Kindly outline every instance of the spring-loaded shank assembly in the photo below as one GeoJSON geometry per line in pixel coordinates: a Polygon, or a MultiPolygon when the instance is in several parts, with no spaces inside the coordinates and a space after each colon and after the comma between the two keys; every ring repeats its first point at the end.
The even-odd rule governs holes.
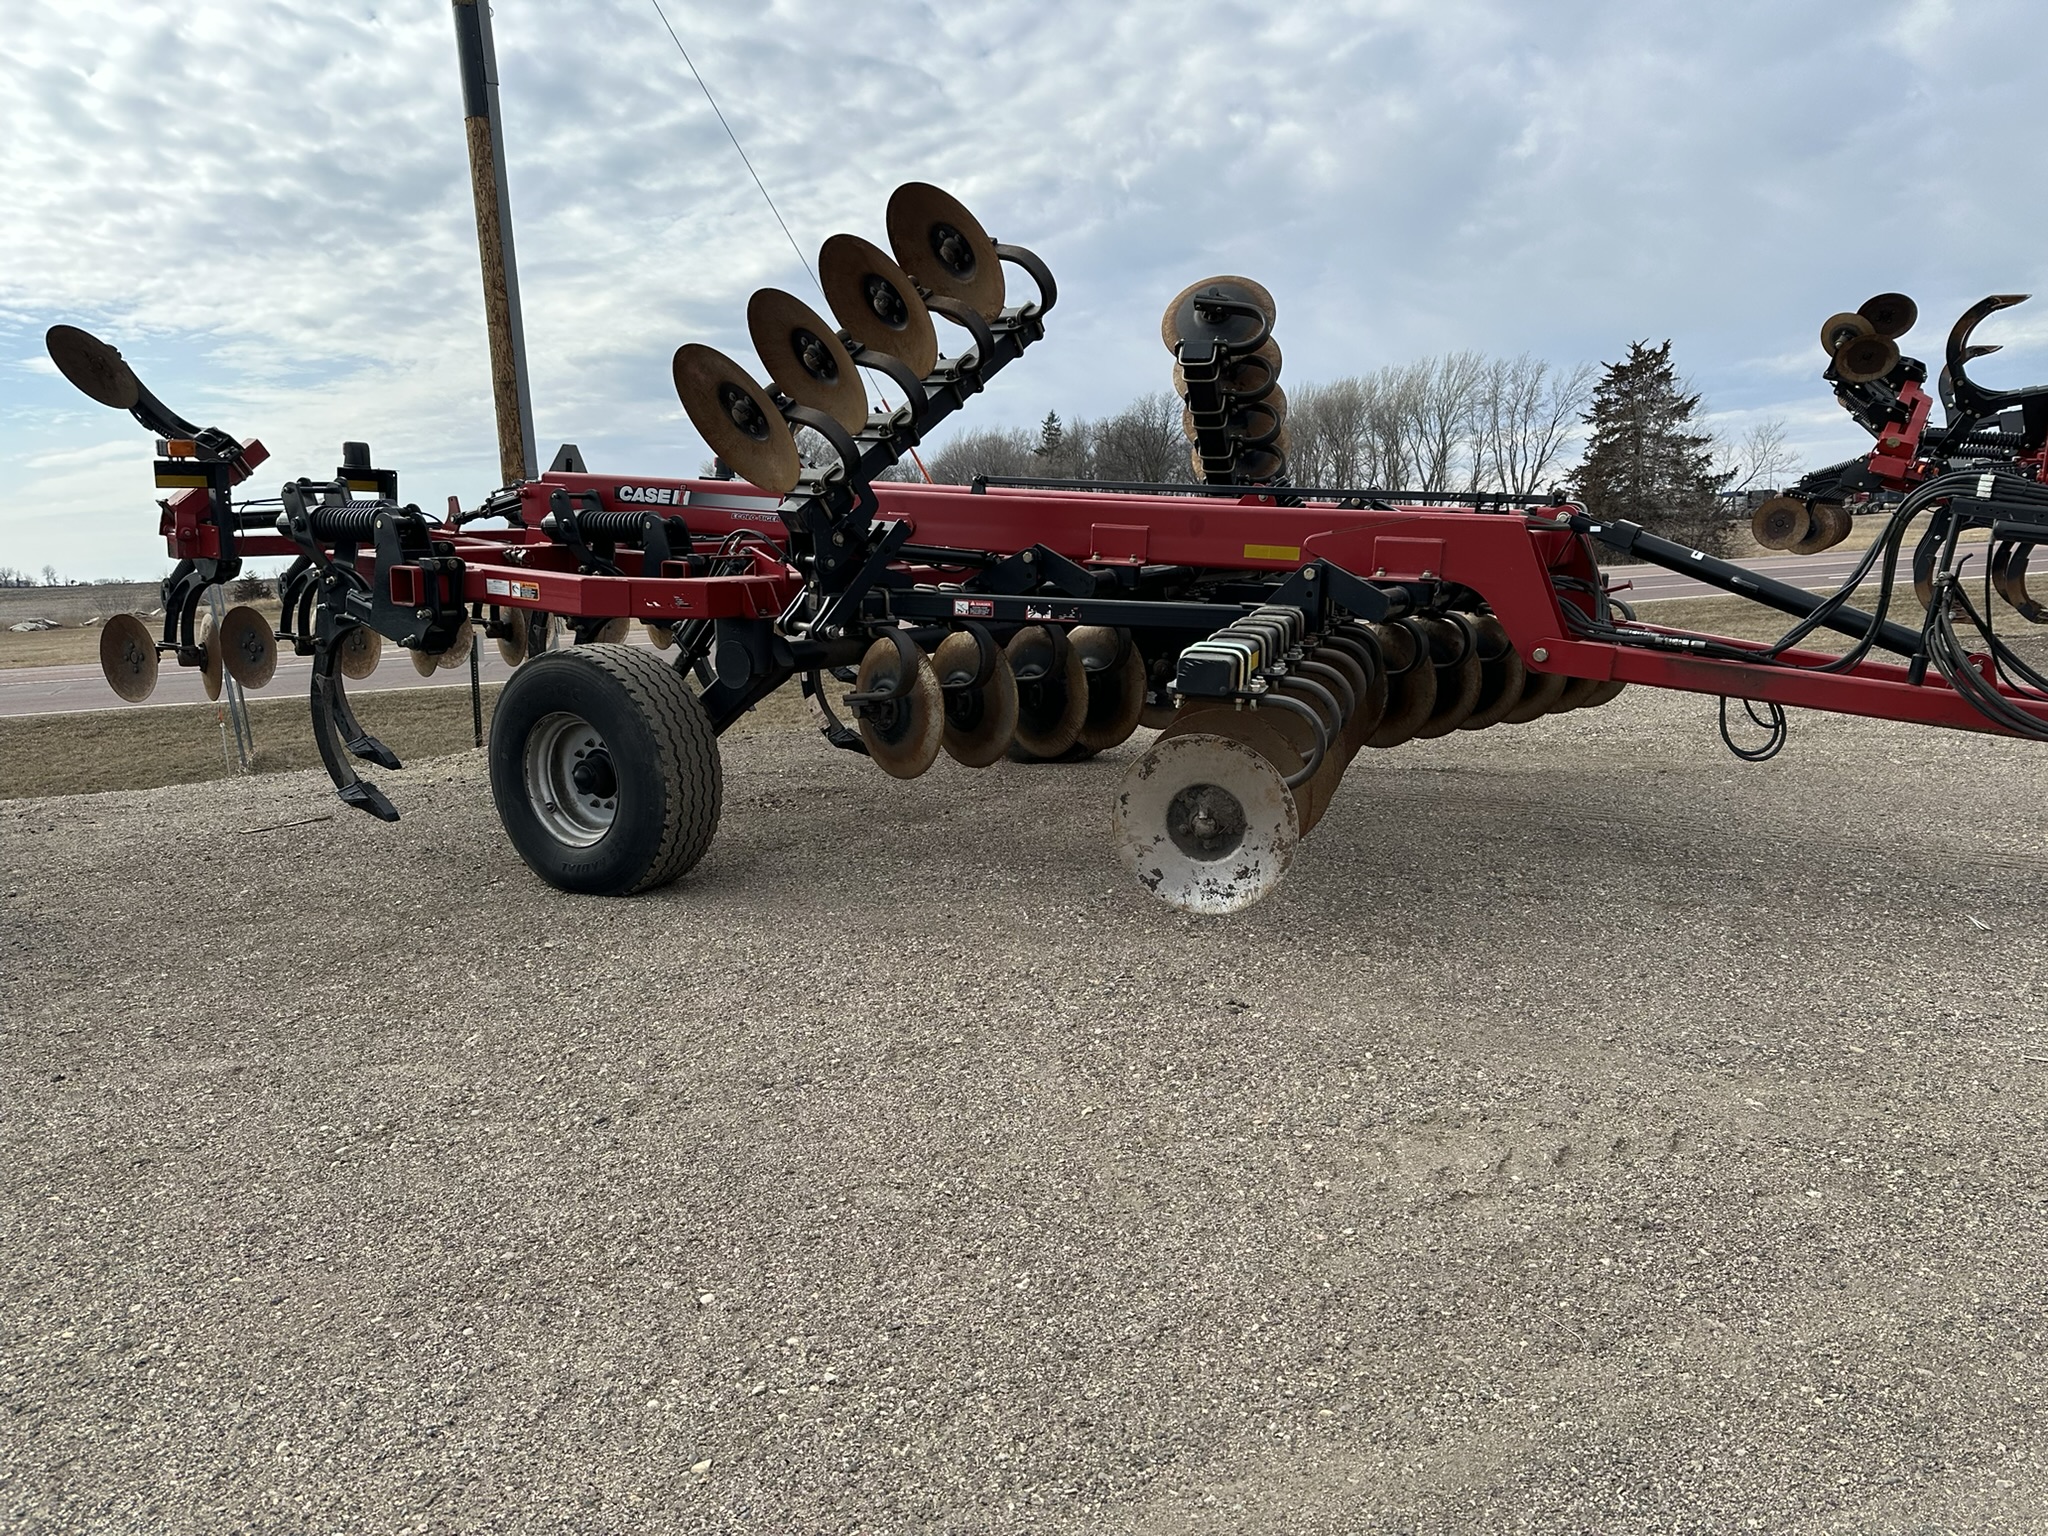
{"type": "Polygon", "coordinates": [[[921,776],[944,754],[965,767],[1079,761],[1156,730],[1125,771],[1112,808],[1117,851],[1147,889],[1190,912],[1232,912],[1272,889],[1359,753],[1606,704],[1631,682],[1717,696],[1738,701],[1780,741],[1785,705],[2048,739],[2048,686],[1992,628],[1990,593],[2032,624],[2048,618],[2027,587],[2029,557],[2048,532],[2048,390],[1990,391],[1968,377],[1975,325],[2017,298],[1987,298],[1954,328],[1937,388],[1946,423],[1932,424],[1925,368],[1896,345],[1916,319],[1910,299],[1884,294],[1822,327],[1836,397],[1876,440],[1871,454],[1816,474],[1757,509],[1760,540],[1807,550],[1841,541],[1857,514],[1885,519],[1864,565],[1837,594],[1818,596],[1556,500],[1290,485],[1273,296],[1247,277],[1204,278],[1176,295],[1161,318],[1198,483],[1166,486],[991,479],[953,488],[879,478],[1041,338],[1058,297],[1050,271],[1029,249],[995,242],[966,208],[938,188],[913,182],[889,200],[886,248],[849,234],[827,240],[818,263],[830,319],[790,293],[764,288],[747,306],[748,331],[768,381],[704,345],[677,350],[672,380],[686,412],[733,478],[678,479],[592,472],[567,445],[546,473],[436,518],[398,499],[397,478],[351,442],[332,478],[291,480],[269,501],[234,496],[266,456],[261,443],[190,425],[149,395],[113,348],[69,326],[50,331],[50,354],[75,385],[157,433],[163,531],[175,558],[160,634],[125,615],[103,634],[103,667],[123,698],[147,696],[161,656],[257,687],[272,675],[280,642],[311,658],[314,735],[341,798],[386,820],[399,811],[353,764],[400,765],[354,717],[345,681],[369,675],[388,642],[429,675],[491,639],[515,670],[496,707],[489,750],[493,797],[512,843],[539,875],[566,890],[622,895],[674,881],[710,846],[723,794],[717,735],[773,691],[795,683],[817,705],[825,738],[901,779],[921,776]],[[1609,601],[1591,552],[1596,540],[1790,615],[1788,634],[1767,646],[1641,624],[1609,601]],[[252,556],[290,556],[277,629],[249,607],[210,627],[200,599],[252,556]],[[1891,565],[1920,514],[1931,514],[1911,562],[1920,622],[1892,618],[1891,565]],[[1821,626],[1855,638],[1844,657],[1800,647],[1821,626]],[[1982,599],[1963,580],[1972,548],[1986,550],[1982,599]],[[1881,597],[1866,610],[1849,598],[1876,571],[1881,597]],[[898,405],[871,408],[867,375],[898,405]]]}

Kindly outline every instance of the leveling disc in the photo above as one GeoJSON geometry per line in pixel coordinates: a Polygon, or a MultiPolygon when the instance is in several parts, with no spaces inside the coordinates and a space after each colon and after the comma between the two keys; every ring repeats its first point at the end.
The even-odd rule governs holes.
{"type": "Polygon", "coordinates": [[[1842,542],[1853,529],[1853,517],[1842,503],[1835,502],[1814,502],[1810,510],[1811,524],[1807,536],[1787,548],[1790,553],[1804,555],[1822,552],[1842,542]]]}
{"type": "Polygon", "coordinates": [[[1874,296],[1859,307],[1858,313],[1871,323],[1877,336],[1894,341],[1911,330],[1918,317],[1917,305],[1910,297],[1899,293],[1887,293],[1874,296]]]}
{"type": "Polygon", "coordinates": [[[715,454],[741,478],[776,495],[785,495],[796,486],[802,467],[793,434],[766,394],[743,368],[713,348],[689,343],[677,350],[673,363],[674,385],[691,421],[715,454]]]}
{"type": "MultiPolygon", "coordinates": [[[[1241,708],[1228,701],[1191,699],[1161,738],[1194,735],[1218,736],[1247,746],[1264,757],[1284,780],[1301,770],[1307,759],[1277,723],[1292,712],[1273,708],[1241,708]]],[[[1313,779],[1289,791],[1295,805],[1298,835],[1305,835],[1314,811],[1310,797],[1313,779]]]]}
{"type": "Polygon", "coordinates": [[[209,700],[218,701],[223,691],[223,666],[216,621],[209,608],[199,613],[194,635],[203,657],[201,665],[202,685],[209,700]]]}
{"type": "Polygon", "coordinates": [[[1106,751],[1123,743],[1137,729],[1145,707],[1146,675],[1144,660],[1128,635],[1104,626],[1081,626],[1070,632],[1069,643],[1082,659],[1087,676],[1087,709],[1075,744],[1092,752],[1106,751]]]}
{"type": "Polygon", "coordinates": [[[1420,620],[1431,640],[1431,659],[1437,675],[1436,700],[1428,719],[1415,733],[1417,739],[1434,739],[1451,733],[1475,710],[1484,681],[1484,667],[1478,651],[1477,631],[1465,614],[1449,613],[1440,618],[1420,620]]]}
{"type": "Polygon", "coordinates": [[[643,621],[642,628],[650,643],[657,650],[665,651],[673,648],[676,643],[672,625],[643,621]]]}
{"type": "Polygon", "coordinates": [[[1812,532],[1812,520],[1806,503],[1799,498],[1788,496],[1774,496],[1761,503],[1753,512],[1751,518],[1752,535],[1758,544],[1767,549],[1789,549],[1812,532]]]}
{"type": "Polygon", "coordinates": [[[68,381],[95,401],[116,409],[130,410],[138,403],[142,392],[140,382],[115,348],[82,329],[59,324],[46,331],[46,347],[53,362],[68,381]]]}
{"type": "MultiPolygon", "coordinates": [[[[1350,761],[1343,717],[1332,719],[1324,702],[1308,693],[1295,678],[1282,678],[1275,686],[1275,693],[1293,698],[1311,708],[1323,724],[1328,746],[1309,781],[1293,789],[1299,815],[1299,832],[1305,838],[1325,816],[1350,761]]],[[[1304,763],[1314,749],[1315,733],[1307,720],[1291,711],[1267,706],[1260,712],[1272,714],[1276,727],[1293,742],[1304,763]]]]}
{"type": "Polygon", "coordinates": [[[159,658],[152,632],[135,614],[123,613],[110,618],[99,637],[99,658],[103,673],[109,685],[120,698],[132,703],[144,701],[153,691],[159,675],[159,658]]]}
{"type": "Polygon", "coordinates": [[[867,396],[855,366],[835,328],[797,297],[776,288],[757,290],[749,300],[747,315],[750,338],[777,386],[796,403],[822,411],[851,433],[861,431],[868,418],[867,396]]]}
{"type": "Polygon", "coordinates": [[[475,639],[475,630],[472,620],[464,619],[458,627],[455,635],[447,649],[434,658],[436,670],[453,670],[466,663],[475,639]]]}
{"type": "Polygon", "coordinates": [[[960,630],[947,636],[932,654],[931,666],[944,694],[943,750],[965,767],[980,768],[993,764],[1008,751],[1016,730],[1019,710],[1018,686],[1007,655],[990,640],[985,658],[975,634],[960,630]]]}
{"type": "Polygon", "coordinates": [[[1300,835],[1293,799],[1274,765],[1251,747],[1218,736],[1193,734],[1161,738],[1131,766],[1120,788],[1112,819],[1119,856],[1147,889],[1181,911],[1212,915],[1235,912],[1256,902],[1276,886],[1289,865],[1300,835]]]}
{"type": "Polygon", "coordinates": [[[835,234],[824,243],[819,256],[819,277],[832,312],[851,337],[865,346],[901,359],[919,378],[931,373],[938,356],[936,333],[929,312],[909,276],[892,258],[871,243],[849,234],[835,234]]]}
{"type": "Polygon", "coordinates": [[[527,659],[531,638],[531,621],[527,610],[508,609],[500,611],[497,623],[505,632],[495,637],[498,652],[508,668],[517,668],[527,659]]]}
{"type": "Polygon", "coordinates": [[[1019,690],[1019,713],[1012,755],[1027,760],[1057,758],[1074,746],[1088,715],[1088,679],[1084,663],[1063,634],[1039,625],[1018,630],[1005,649],[1019,690]]]}
{"type": "Polygon", "coordinates": [[[1856,312],[1838,312],[1824,321],[1820,333],[1822,349],[1832,358],[1850,341],[1876,335],[1876,326],[1869,320],[1856,312]]]}
{"type": "Polygon", "coordinates": [[[363,680],[372,675],[380,664],[384,641],[381,634],[363,625],[357,625],[349,630],[340,645],[339,668],[343,676],[351,680],[363,680]]]}
{"type": "Polygon", "coordinates": [[[1398,620],[1388,624],[1371,626],[1386,660],[1389,677],[1387,704],[1381,720],[1365,744],[1375,749],[1388,749],[1410,740],[1435,712],[1439,674],[1429,658],[1426,637],[1412,622],[1398,620]]]}
{"type": "Polygon", "coordinates": [[[260,690],[274,678],[278,656],[275,633],[268,619],[254,607],[244,604],[231,608],[222,620],[220,634],[223,665],[240,686],[248,690],[260,690]]]}
{"type": "Polygon", "coordinates": [[[1363,747],[1365,738],[1377,723],[1379,709],[1383,708],[1383,697],[1374,705],[1371,675],[1357,657],[1341,647],[1325,644],[1312,651],[1308,659],[1337,670],[1351,688],[1354,705],[1343,723],[1342,750],[1347,761],[1363,747]]]}
{"type": "Polygon", "coordinates": [[[1509,638],[1505,627],[1495,615],[1485,614],[1475,619],[1483,671],[1483,680],[1479,698],[1473,710],[1458,728],[1467,731],[1484,729],[1499,723],[1521,700],[1528,676],[1525,664],[1509,638]]]}
{"type": "Polygon", "coordinates": [[[596,633],[592,643],[621,644],[626,642],[630,633],[632,621],[625,617],[616,617],[606,621],[596,633]]]}
{"type": "Polygon", "coordinates": [[[903,779],[919,777],[933,765],[941,749],[945,720],[945,700],[928,658],[913,645],[907,648],[913,675],[904,677],[905,648],[887,636],[877,639],[864,655],[857,674],[856,691],[861,694],[887,693],[895,696],[857,706],[858,730],[871,758],[891,776],[903,779]]]}
{"type": "Polygon", "coordinates": [[[1528,724],[1553,711],[1571,680],[1563,674],[1528,672],[1521,701],[1501,718],[1503,724],[1528,724]]]}
{"type": "Polygon", "coordinates": [[[1894,341],[1876,335],[1848,340],[1834,353],[1834,369],[1839,378],[1852,383],[1873,382],[1888,375],[1900,360],[1900,350],[1894,341]]]}
{"type": "Polygon", "coordinates": [[[423,678],[431,678],[438,669],[436,657],[426,651],[415,648],[408,648],[407,653],[416,672],[423,678]]]}
{"type": "Polygon", "coordinates": [[[1188,285],[1171,300],[1161,316],[1161,339],[1168,352],[1177,352],[1182,343],[1198,339],[1222,342],[1227,350],[1240,351],[1262,328],[1248,316],[1234,315],[1215,321],[1204,321],[1194,313],[1193,302],[1198,295],[1207,294],[1251,303],[1262,313],[1268,334],[1278,316],[1270,291],[1254,281],[1240,276],[1217,276],[1188,285]]]}
{"type": "Polygon", "coordinates": [[[919,181],[901,184],[890,196],[885,217],[891,247],[900,266],[928,293],[960,300],[992,322],[1000,316],[1005,302],[1005,282],[994,244],[974,215],[943,189],[919,181]]]}

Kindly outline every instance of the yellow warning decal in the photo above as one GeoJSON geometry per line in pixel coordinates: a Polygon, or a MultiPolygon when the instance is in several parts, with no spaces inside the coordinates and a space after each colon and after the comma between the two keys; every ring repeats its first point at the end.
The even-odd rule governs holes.
{"type": "Polygon", "coordinates": [[[1276,561],[1298,561],[1302,558],[1300,546],[1288,546],[1257,544],[1248,544],[1244,546],[1243,555],[1245,559],[1276,561]]]}

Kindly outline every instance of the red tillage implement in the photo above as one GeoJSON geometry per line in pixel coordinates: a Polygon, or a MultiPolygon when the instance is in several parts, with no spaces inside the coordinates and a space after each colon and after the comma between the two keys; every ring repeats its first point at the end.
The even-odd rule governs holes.
{"type": "Polygon", "coordinates": [[[748,314],[771,387],[707,347],[677,352],[674,383],[694,422],[739,479],[683,480],[592,474],[567,447],[550,471],[438,520],[397,499],[396,477],[351,443],[333,479],[291,481],[272,500],[235,500],[263,448],[190,425],[154,400],[110,346],[66,326],[50,332],[51,355],[77,385],[158,433],[171,575],[160,638],[130,616],[108,626],[102,650],[109,681],[129,699],[148,693],[161,652],[247,680],[268,677],[280,639],[311,658],[314,731],[342,799],[390,820],[398,811],[350,762],[400,765],[351,713],[344,678],[364,676],[388,639],[428,673],[490,637],[516,667],[491,723],[493,797],[511,840],[538,875],[566,890],[623,895],[672,882],[701,858],[716,828],[722,789],[717,733],[792,678],[817,705],[826,739],[908,779],[947,753],[963,764],[1077,760],[1159,730],[1126,771],[1114,807],[1118,851],[1144,885],[1184,910],[1235,911],[1271,890],[1357,752],[1604,704],[1630,682],[1719,696],[1743,702],[1777,749],[1786,705],[2048,739],[2048,684],[1993,631],[1990,592],[2033,623],[2048,614],[2026,591],[2027,558],[2048,532],[2048,391],[1989,392],[1967,378],[1971,329],[2012,297],[1984,301],[1957,323],[1938,385],[1948,422],[1931,426],[1925,367],[1895,346],[1914,318],[1910,301],[1887,294],[1823,327],[1836,396],[1877,441],[1870,456],[1826,469],[1756,510],[1758,537],[1804,551],[1840,542],[1856,509],[1886,519],[1882,535],[1841,591],[1822,598],[1558,500],[1292,486],[1272,297],[1248,278],[1211,278],[1176,295],[1163,320],[1197,480],[1171,486],[992,480],[945,488],[877,478],[1040,338],[1057,293],[1030,251],[992,242],[967,210],[935,188],[912,183],[890,201],[890,252],[836,235],[820,255],[836,326],[787,293],[757,293],[748,314]],[[1642,624],[1607,592],[1592,555],[1595,540],[1795,617],[1785,638],[1768,646],[1642,624]],[[196,622],[202,596],[253,556],[290,556],[278,630],[238,609],[215,632],[196,622]],[[1931,513],[1911,563],[1921,622],[1891,620],[1891,570],[1920,513],[1931,513]],[[1982,603],[1964,585],[1968,529],[1989,530],[1982,603]],[[907,404],[871,412],[858,370],[881,372],[907,404]],[[1854,637],[1842,657],[1798,645],[1820,626],[1854,637]],[[958,355],[941,356],[933,316],[966,333],[958,355]],[[1029,276],[1037,296],[1011,303],[1004,268],[1029,276]],[[1882,595],[1868,611],[1848,600],[1873,575],[1882,595]],[[618,643],[638,621],[659,649],[618,643]]]}

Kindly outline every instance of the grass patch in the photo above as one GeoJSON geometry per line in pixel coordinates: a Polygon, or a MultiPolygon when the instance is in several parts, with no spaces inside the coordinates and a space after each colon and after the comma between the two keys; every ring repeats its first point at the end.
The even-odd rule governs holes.
{"type": "MultiPolygon", "coordinates": [[[[233,777],[240,769],[228,766],[233,750],[225,705],[206,704],[20,717],[0,720],[0,798],[33,797],[149,788],[233,777]]],[[[361,722],[404,760],[445,755],[473,749],[469,690],[453,686],[354,694],[350,700],[361,722]]],[[[319,765],[305,697],[252,700],[248,709],[256,748],[253,771],[266,773],[319,765]]],[[[501,684],[482,689],[486,731],[501,684]]]]}
{"type": "MultiPolygon", "coordinates": [[[[95,793],[201,782],[236,776],[225,705],[208,704],[121,709],[0,719],[0,799],[95,793]]],[[[351,694],[351,703],[363,726],[390,746],[403,762],[474,750],[469,690],[456,685],[351,694]]],[[[296,695],[249,701],[249,715],[257,749],[252,771],[262,773],[320,766],[306,698],[296,695]]],[[[726,734],[741,738],[814,727],[816,715],[794,679],[738,720],[726,734]]],[[[492,683],[481,690],[486,734],[501,685],[492,683]]]]}

